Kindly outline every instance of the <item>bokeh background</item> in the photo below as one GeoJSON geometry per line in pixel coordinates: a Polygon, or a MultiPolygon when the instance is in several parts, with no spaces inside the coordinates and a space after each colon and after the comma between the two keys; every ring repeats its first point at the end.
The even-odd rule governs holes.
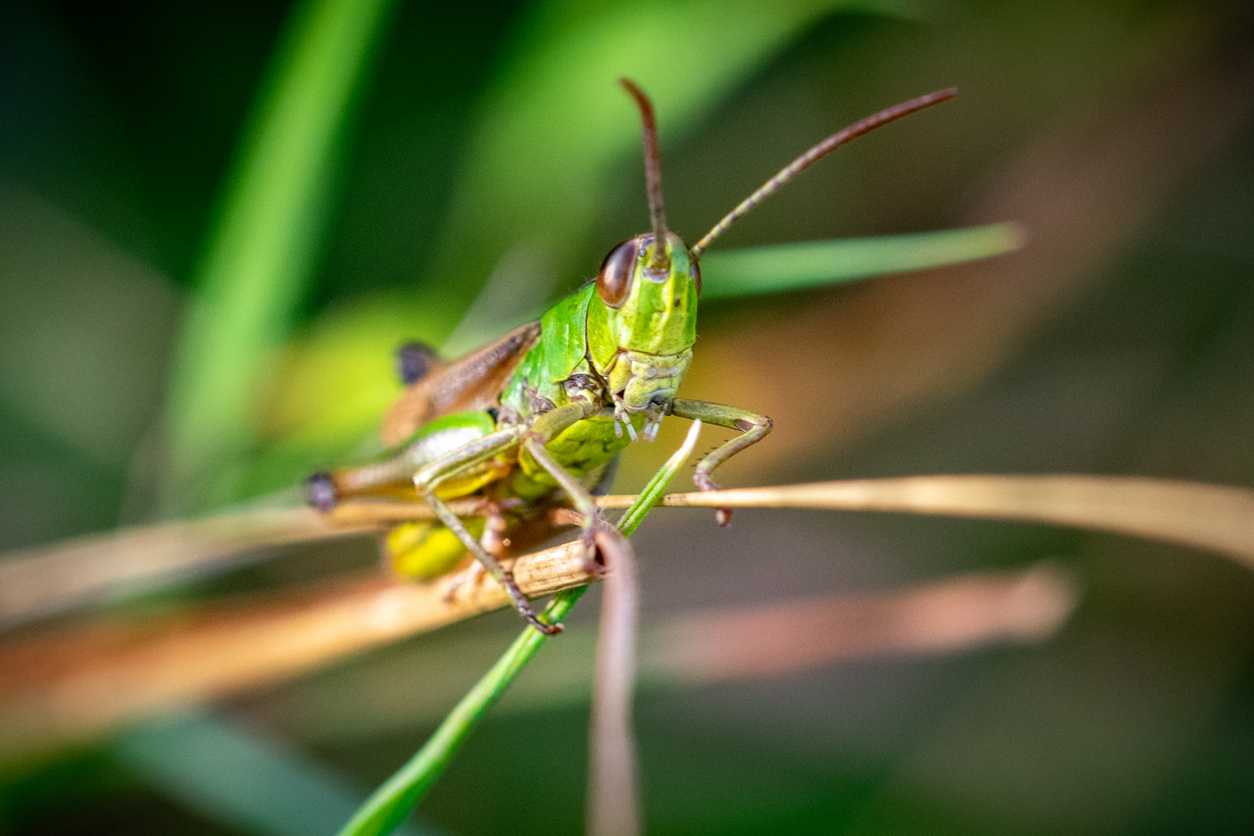
{"type": "MultiPolygon", "coordinates": [[[[179,468],[162,446],[177,418],[178,343],[250,114],[294,10],[284,3],[6,3],[0,7],[0,549],[16,549],[216,506],[278,489],[356,450],[394,391],[390,350],[409,337],[460,350],[525,319],[592,276],[607,249],[648,226],[633,110],[613,80],[631,73],[658,103],[670,225],[690,242],[796,153],[845,124],[900,100],[954,84],[960,97],[843,148],[729,233],[721,247],[920,231],[1007,220],[1024,223],[1029,244],[1016,255],[838,288],[714,303],[703,308],[688,394],[771,414],[776,433],[721,471],[726,485],[931,473],[1087,473],[1148,475],[1254,486],[1254,21],[1242,3],[1148,2],[579,3],[395,4],[380,27],[297,245],[290,312],[271,324],[240,427],[211,461],[179,468]]],[[[1051,559],[1078,580],[1083,598],[1062,632],[1040,643],[923,659],[875,658],[703,685],[648,680],[637,703],[645,818],[650,833],[1250,833],[1254,822],[1254,576],[1234,562],[1183,548],[1031,525],[811,512],[741,512],[725,532],[705,512],[656,512],[637,536],[645,622],[824,594],[869,592],[1051,559]]],[[[312,774],[362,793],[392,773],[519,629],[515,615],[500,612],[211,707],[204,722],[285,757],[254,795],[281,807],[286,779],[312,774]]],[[[571,629],[475,734],[420,812],[416,826],[443,833],[567,833],[581,830],[594,593],[581,603],[571,629]]],[[[0,830],[21,833],[274,833],[201,796],[144,750],[144,730],[4,761],[0,830]]],[[[260,567],[150,596],[133,607],[173,607],[191,599],[330,576],[375,560],[367,542],[285,551],[260,567]]],[[[681,427],[624,459],[617,487],[631,491],[679,442],[681,427]]],[[[177,734],[165,746],[194,767],[230,775],[239,765],[217,748],[218,762],[177,734]]]]}

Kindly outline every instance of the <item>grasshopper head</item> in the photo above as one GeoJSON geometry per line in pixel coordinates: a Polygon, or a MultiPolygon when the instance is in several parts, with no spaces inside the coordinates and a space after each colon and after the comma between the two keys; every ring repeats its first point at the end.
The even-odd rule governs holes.
{"type": "Polygon", "coordinates": [[[700,278],[697,262],[681,239],[667,230],[662,194],[660,160],[654,110],[646,94],[629,79],[620,82],[637,103],[642,119],[646,180],[652,231],[616,246],[604,260],[596,281],[597,295],[589,300],[587,327],[589,355],[599,375],[605,380],[615,407],[615,424],[627,413],[650,413],[646,439],[655,434],[660,417],[668,411],[691,361],[700,278]]]}
{"type": "Polygon", "coordinates": [[[654,234],[641,235],[613,248],[603,263],[596,281],[597,294],[590,302],[588,316],[589,349],[598,371],[609,381],[612,392],[626,411],[637,412],[670,404],[687,370],[695,337],[697,303],[701,280],[698,265],[689,259],[687,247],[676,234],[666,233],[665,269],[655,269],[654,234]]]}
{"type": "Polygon", "coordinates": [[[687,247],[677,235],[668,232],[666,236],[666,268],[659,270],[651,266],[654,250],[654,234],[645,234],[620,244],[607,255],[596,278],[598,295],[605,307],[610,339],[619,350],[659,355],[677,355],[691,348],[695,340],[695,317],[701,281],[699,267],[689,259],[687,247]]]}

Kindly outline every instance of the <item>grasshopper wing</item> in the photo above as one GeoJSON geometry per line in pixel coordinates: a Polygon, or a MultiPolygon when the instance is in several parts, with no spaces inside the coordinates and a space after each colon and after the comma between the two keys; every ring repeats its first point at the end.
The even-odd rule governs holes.
{"type": "Polygon", "coordinates": [[[388,447],[402,442],[425,424],[441,416],[457,412],[483,410],[495,405],[504,385],[523,358],[539,339],[542,327],[538,321],[521,326],[498,340],[457,360],[438,368],[409,384],[400,398],[385,416],[381,428],[381,439],[388,447]]]}

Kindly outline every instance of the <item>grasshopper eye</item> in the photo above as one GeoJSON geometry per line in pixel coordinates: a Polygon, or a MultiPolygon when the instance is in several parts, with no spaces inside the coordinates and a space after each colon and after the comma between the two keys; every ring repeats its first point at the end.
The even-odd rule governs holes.
{"type": "Polygon", "coordinates": [[[702,286],[702,280],[700,267],[698,262],[692,260],[691,265],[692,273],[695,283],[697,293],[700,297],[702,286]]]}
{"type": "Polygon", "coordinates": [[[638,239],[633,239],[616,246],[606,257],[597,276],[597,287],[599,295],[607,306],[617,309],[625,302],[629,291],[632,277],[638,258],[638,239]]]}

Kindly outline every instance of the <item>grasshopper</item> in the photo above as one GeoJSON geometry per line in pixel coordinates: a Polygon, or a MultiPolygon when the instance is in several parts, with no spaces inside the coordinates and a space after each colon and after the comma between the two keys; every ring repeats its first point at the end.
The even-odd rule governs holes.
{"type": "MultiPolygon", "coordinates": [[[[885,109],[823,140],[780,171],[723,218],[691,249],[666,226],[654,108],[645,93],[629,79],[620,81],[640,110],[651,231],[617,245],[605,258],[594,280],[552,307],[541,318],[458,360],[446,364],[422,344],[408,343],[397,353],[405,392],[383,420],[381,436],[390,449],[371,463],[313,474],[304,484],[307,502],[324,512],[351,499],[419,496],[439,520],[409,522],[393,528],[385,538],[385,551],[398,573],[428,578],[448,573],[468,551],[478,562],[452,584],[474,580],[483,570],[504,587],[526,621],[547,634],[560,632],[561,624],[546,624],[536,615],[500,559],[507,550],[535,545],[572,517],[561,501],[567,498],[577,511],[586,558],[593,562],[596,546],[616,543],[617,532],[600,519],[592,493],[609,478],[617,455],[634,440],[654,440],[663,417],[673,415],[737,431],[736,435],[703,457],[695,466],[694,481],[703,492],[718,489],[710,474],[724,461],[764,438],[773,427],[768,417],[736,407],[677,397],[692,358],[701,279],[700,256],[728,227],[810,165],[844,143],[886,123],[953,97],[956,90],[943,90],[885,109]],[[479,515],[464,522],[446,504],[448,499],[481,498],[479,515]]],[[[716,520],[726,526],[731,510],[719,508],[716,520]]]]}

